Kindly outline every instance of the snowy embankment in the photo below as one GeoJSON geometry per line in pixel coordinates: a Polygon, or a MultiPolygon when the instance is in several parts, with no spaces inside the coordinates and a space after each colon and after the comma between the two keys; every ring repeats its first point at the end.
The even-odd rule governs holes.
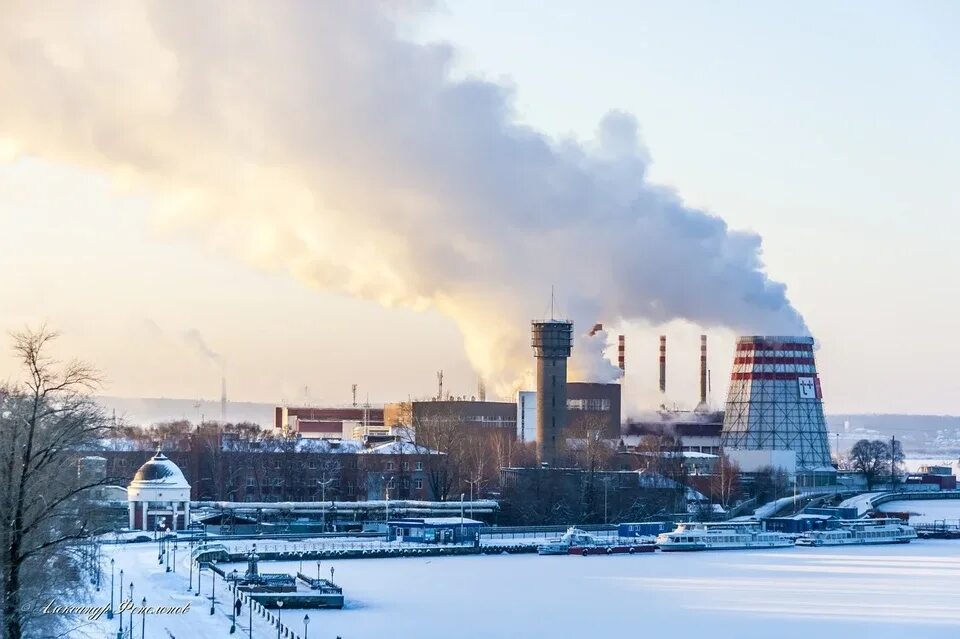
{"type": "Polygon", "coordinates": [[[842,508],[857,508],[858,516],[862,516],[873,509],[872,499],[883,494],[882,492],[872,492],[858,495],[847,499],[841,502],[839,506],[842,508]]]}

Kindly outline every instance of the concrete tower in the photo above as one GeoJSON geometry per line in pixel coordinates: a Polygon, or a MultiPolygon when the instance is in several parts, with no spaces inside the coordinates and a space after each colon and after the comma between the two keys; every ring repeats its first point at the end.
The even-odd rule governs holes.
{"type": "Polygon", "coordinates": [[[726,451],[794,451],[797,473],[819,483],[830,480],[816,476],[833,473],[827,429],[824,417],[821,388],[813,353],[814,339],[809,337],[775,336],[739,337],[731,378],[722,433],[722,445],[726,451]]]}
{"type": "Polygon", "coordinates": [[[539,462],[552,466],[556,465],[558,454],[558,440],[562,435],[566,423],[567,409],[567,359],[571,355],[572,345],[572,321],[552,320],[532,321],[532,344],[537,363],[537,450],[539,462]]]}

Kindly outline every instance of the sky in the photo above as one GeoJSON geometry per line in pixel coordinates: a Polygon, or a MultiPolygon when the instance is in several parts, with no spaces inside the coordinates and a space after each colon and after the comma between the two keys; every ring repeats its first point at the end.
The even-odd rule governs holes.
{"type": "MultiPolygon", "coordinates": [[[[434,393],[438,368],[453,394],[474,395],[479,374],[498,381],[527,380],[526,319],[544,314],[551,283],[579,326],[598,320],[628,337],[627,405],[649,407],[656,398],[656,335],[669,335],[669,402],[692,407],[696,393],[697,334],[710,334],[713,401],[722,402],[736,334],[787,325],[795,308],[818,343],[817,358],[828,412],[957,413],[959,342],[952,336],[959,305],[951,285],[960,263],[953,239],[960,230],[960,189],[954,177],[960,129],[957,122],[960,8],[950,2],[666,3],[555,1],[547,12],[536,2],[453,2],[351,11],[346,19],[318,8],[301,17],[295,4],[258,21],[255,6],[239,5],[216,29],[203,27],[212,16],[102,3],[78,18],[61,4],[39,9],[19,5],[0,32],[0,76],[22,99],[0,110],[0,330],[47,323],[62,332],[59,353],[92,361],[105,372],[105,393],[124,396],[217,397],[224,371],[230,397],[238,400],[348,402],[352,383],[375,403],[434,393]],[[552,258],[539,243],[572,257],[579,250],[568,236],[588,239],[585,259],[556,283],[541,270],[552,258]],[[572,200],[586,209],[582,225],[574,210],[545,220],[496,217],[542,204],[527,192],[541,190],[548,209],[572,200]],[[667,221],[633,237],[629,222],[634,199],[667,221]],[[688,244],[676,220],[690,222],[711,241],[688,244]],[[241,41],[250,66],[206,63],[227,59],[241,41]],[[731,304],[758,287],[768,296],[756,304],[731,304]],[[558,177],[585,190],[552,192],[558,177]],[[538,170],[516,186],[511,168],[538,170]],[[723,274],[703,275],[723,259],[723,274]],[[130,34],[108,28],[121,19],[130,34]]],[[[0,351],[0,379],[16,378],[15,362],[0,351]]]]}

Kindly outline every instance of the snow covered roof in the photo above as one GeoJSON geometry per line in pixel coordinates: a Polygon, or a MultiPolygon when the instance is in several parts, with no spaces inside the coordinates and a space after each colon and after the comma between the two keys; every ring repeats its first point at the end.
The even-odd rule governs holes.
{"type": "Polygon", "coordinates": [[[189,484],[178,466],[164,455],[158,451],[152,458],[143,464],[133,477],[130,486],[134,487],[145,486],[184,487],[189,488],[189,484]]]}
{"type": "Polygon", "coordinates": [[[483,522],[468,518],[454,517],[431,517],[427,518],[413,518],[394,520],[389,521],[388,524],[393,525],[403,525],[418,524],[438,526],[451,525],[483,525],[483,522]]]}
{"type": "Polygon", "coordinates": [[[390,455],[413,454],[421,454],[428,455],[441,454],[440,452],[426,447],[409,442],[403,441],[392,441],[360,451],[365,454],[381,454],[390,455]]]}

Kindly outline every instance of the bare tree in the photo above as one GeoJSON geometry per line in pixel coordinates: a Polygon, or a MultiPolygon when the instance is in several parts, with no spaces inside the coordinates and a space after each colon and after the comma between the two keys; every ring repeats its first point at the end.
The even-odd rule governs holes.
{"type": "Polygon", "coordinates": [[[861,473],[866,481],[868,490],[872,489],[877,482],[890,466],[889,462],[891,457],[890,449],[886,441],[880,440],[872,440],[861,439],[855,443],[850,452],[849,459],[850,467],[861,473]]]}
{"type": "Polygon", "coordinates": [[[725,455],[721,453],[717,460],[714,472],[710,479],[710,497],[726,509],[740,490],[740,471],[739,466],[725,455]]]}
{"type": "Polygon", "coordinates": [[[58,334],[43,327],[13,334],[14,352],[24,368],[25,382],[0,389],[0,515],[4,524],[0,533],[0,575],[4,597],[2,625],[6,639],[19,639],[26,636],[28,622],[32,636],[50,636],[56,633],[57,616],[39,614],[38,604],[43,600],[41,589],[55,573],[59,590],[66,591],[80,586],[78,553],[81,543],[95,533],[84,503],[88,489],[106,483],[106,479],[85,477],[78,473],[77,462],[83,451],[95,448],[99,439],[106,435],[111,423],[87,394],[99,385],[99,375],[92,367],[76,361],[60,364],[48,352],[58,334]]]}

